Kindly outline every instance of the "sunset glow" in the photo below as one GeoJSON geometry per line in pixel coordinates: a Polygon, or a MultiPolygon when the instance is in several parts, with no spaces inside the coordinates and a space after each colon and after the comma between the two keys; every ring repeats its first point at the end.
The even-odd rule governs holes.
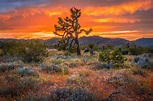
{"type": "MultiPolygon", "coordinates": [[[[114,38],[124,38],[129,40],[133,40],[144,37],[153,37],[153,0],[80,0],[82,1],[74,0],[19,0],[10,0],[12,1],[5,0],[1,0],[0,3],[0,38],[15,38],[19,39],[28,38],[48,39],[54,37],[58,37],[53,34],[54,28],[54,24],[57,24],[58,18],[59,17],[65,17],[70,15],[70,13],[69,9],[72,7],[80,8],[82,13],[82,15],[79,20],[81,25],[82,25],[82,28],[91,28],[94,30],[93,31],[89,36],[95,35],[98,36],[114,38]]],[[[83,32],[81,36],[84,36],[83,32]]]]}

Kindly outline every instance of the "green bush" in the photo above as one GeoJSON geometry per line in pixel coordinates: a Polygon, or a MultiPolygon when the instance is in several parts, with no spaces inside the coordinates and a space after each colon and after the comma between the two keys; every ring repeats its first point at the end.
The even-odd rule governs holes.
{"type": "Polygon", "coordinates": [[[26,40],[24,41],[8,41],[3,43],[0,48],[2,49],[4,55],[7,55],[13,57],[17,57],[24,61],[25,62],[29,63],[32,62],[37,62],[42,61],[43,57],[47,55],[46,52],[46,45],[40,41],[38,40],[26,40]]]}
{"type": "Polygon", "coordinates": [[[71,53],[68,51],[67,51],[63,54],[66,56],[71,56],[71,53]]]}
{"type": "Polygon", "coordinates": [[[81,45],[80,48],[82,50],[86,50],[84,49],[90,48],[86,45],[81,45]]]}
{"type": "Polygon", "coordinates": [[[112,50],[105,50],[99,53],[99,57],[100,61],[108,63],[112,63],[115,67],[123,67],[125,60],[126,62],[125,56],[124,58],[122,54],[119,50],[113,49],[115,50],[110,51],[112,50]]]}
{"type": "Polygon", "coordinates": [[[121,48],[121,53],[124,55],[128,55],[129,49],[125,48],[124,48],[122,50],[121,48]]]}
{"type": "Polygon", "coordinates": [[[134,47],[129,48],[129,53],[132,55],[139,55],[145,53],[146,53],[144,48],[139,46],[139,47],[136,46],[134,47]],[[141,51],[140,52],[140,50],[141,50],[141,51]]]}
{"type": "Polygon", "coordinates": [[[96,44],[90,43],[92,44],[84,45],[80,46],[81,51],[82,50],[89,49],[89,48],[95,50],[93,51],[97,51],[98,50],[98,46],[94,45],[96,44]]]}
{"type": "Polygon", "coordinates": [[[34,40],[31,40],[24,43],[25,44],[25,48],[24,48],[23,52],[25,52],[23,55],[21,52],[21,56],[25,57],[23,59],[23,61],[28,62],[37,62],[42,61],[44,55],[45,57],[46,55],[46,45],[41,42],[37,40],[38,41],[34,40]]]}
{"type": "Polygon", "coordinates": [[[109,50],[105,50],[99,53],[99,57],[100,61],[105,62],[106,62],[110,63],[111,59],[110,55],[111,51],[109,50]]]}
{"type": "Polygon", "coordinates": [[[59,58],[60,59],[54,59],[52,60],[52,64],[58,65],[62,63],[64,60],[59,58]]]}

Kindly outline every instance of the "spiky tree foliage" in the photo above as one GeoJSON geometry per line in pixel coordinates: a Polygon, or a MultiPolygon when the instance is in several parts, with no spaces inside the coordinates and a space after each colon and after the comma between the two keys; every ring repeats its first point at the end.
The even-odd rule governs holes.
{"type": "Polygon", "coordinates": [[[53,26],[55,27],[55,29],[54,34],[62,37],[63,38],[59,41],[58,46],[59,48],[64,50],[68,50],[75,46],[76,46],[77,55],[81,55],[79,42],[78,38],[80,33],[85,32],[85,34],[89,34],[92,30],[93,29],[89,29],[88,31],[84,29],[81,29],[81,25],[79,24],[79,20],[78,20],[81,15],[81,10],[79,9],[77,9],[74,7],[70,9],[71,16],[69,17],[61,18],[60,16],[58,19],[58,25],[53,26]]]}

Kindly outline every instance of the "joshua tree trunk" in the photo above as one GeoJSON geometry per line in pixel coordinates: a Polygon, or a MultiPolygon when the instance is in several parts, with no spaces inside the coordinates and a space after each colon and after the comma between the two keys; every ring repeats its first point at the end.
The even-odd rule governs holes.
{"type": "Polygon", "coordinates": [[[75,40],[75,41],[77,45],[77,55],[81,55],[80,47],[79,42],[77,37],[75,40]]]}

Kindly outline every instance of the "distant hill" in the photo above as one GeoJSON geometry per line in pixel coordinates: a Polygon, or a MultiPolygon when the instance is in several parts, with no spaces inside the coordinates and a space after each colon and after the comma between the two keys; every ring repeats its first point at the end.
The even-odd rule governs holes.
{"type": "Polygon", "coordinates": [[[146,47],[153,46],[153,38],[141,38],[134,41],[134,43],[138,46],[146,47]]]}
{"type": "Polygon", "coordinates": [[[14,41],[18,39],[7,38],[9,39],[7,39],[2,38],[1,37],[0,42],[9,41],[14,41]]]}
{"type": "MultiPolygon", "coordinates": [[[[84,36],[79,38],[80,45],[87,45],[91,43],[95,43],[94,44],[99,46],[106,45],[110,44],[114,46],[118,46],[123,45],[129,42],[132,43],[134,43],[138,46],[146,47],[153,46],[153,38],[141,38],[134,41],[129,41],[125,39],[119,38],[106,38],[98,36],[87,36],[89,37],[84,36]]],[[[41,41],[47,43],[45,44],[50,44],[57,43],[60,38],[52,38],[47,40],[41,41]]],[[[0,42],[2,42],[6,40],[9,41],[16,40],[18,39],[0,39],[0,42]]]]}
{"type": "Polygon", "coordinates": [[[59,38],[52,38],[44,41],[46,42],[44,43],[49,44],[53,44],[59,42],[57,41],[61,39],[59,38]]]}
{"type": "Polygon", "coordinates": [[[80,44],[83,45],[87,45],[91,43],[95,43],[93,44],[100,46],[110,44],[114,46],[119,46],[127,43],[128,42],[130,41],[124,39],[118,38],[113,38],[115,39],[110,38],[106,38],[97,36],[90,36],[88,37],[82,37],[78,40],[80,40],[80,44]]]}
{"type": "MultiPolygon", "coordinates": [[[[87,45],[93,43],[96,45],[98,45],[98,46],[110,44],[114,46],[117,46],[125,44],[130,41],[124,39],[118,38],[113,39],[109,38],[107,38],[96,36],[92,36],[86,37],[84,36],[79,38],[80,45],[87,45]]],[[[52,38],[50,39],[45,41],[46,44],[50,44],[57,43],[60,38],[52,38]]]]}

